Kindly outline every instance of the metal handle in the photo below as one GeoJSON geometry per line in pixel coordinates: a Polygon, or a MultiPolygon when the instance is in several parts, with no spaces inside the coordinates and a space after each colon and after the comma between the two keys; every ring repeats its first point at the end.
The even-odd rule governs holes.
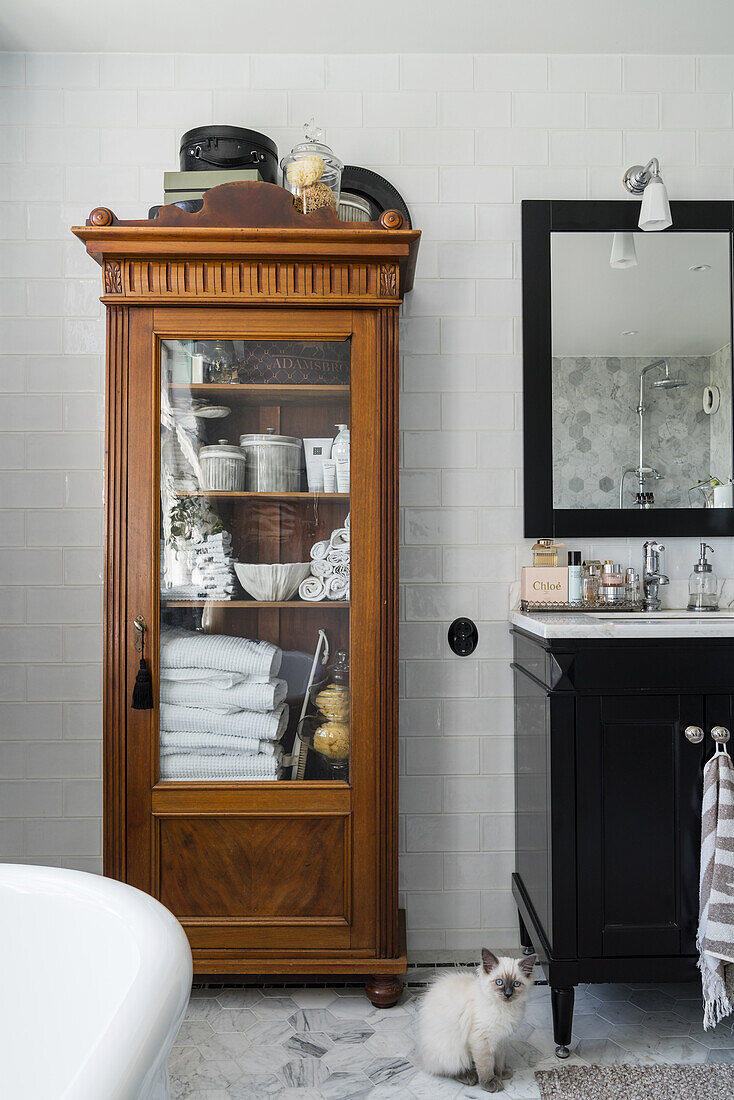
{"type": "Polygon", "coordinates": [[[701,727],[692,725],[687,727],[684,732],[686,737],[691,743],[696,744],[701,743],[704,737],[704,731],[701,727]]]}
{"type": "Polygon", "coordinates": [[[133,621],[133,626],[135,633],[134,647],[136,652],[142,653],[144,649],[144,638],[147,628],[147,624],[145,619],[142,615],[138,615],[133,621]]]}
{"type": "Polygon", "coordinates": [[[726,728],[722,726],[716,726],[711,729],[711,735],[714,741],[718,744],[724,745],[730,740],[730,731],[726,728]]]}

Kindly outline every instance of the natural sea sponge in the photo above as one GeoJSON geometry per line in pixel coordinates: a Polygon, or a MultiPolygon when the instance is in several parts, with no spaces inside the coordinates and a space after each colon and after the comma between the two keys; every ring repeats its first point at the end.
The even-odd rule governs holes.
{"type": "Polygon", "coordinates": [[[302,189],[299,194],[294,195],[294,206],[300,213],[309,213],[317,209],[329,207],[336,208],[337,204],[336,196],[328,185],[321,183],[316,183],[302,189]]]}
{"type": "Polygon", "coordinates": [[[325,171],[325,162],[319,155],[311,155],[300,158],[289,163],[286,169],[286,178],[291,187],[301,189],[317,183],[325,171]]]}

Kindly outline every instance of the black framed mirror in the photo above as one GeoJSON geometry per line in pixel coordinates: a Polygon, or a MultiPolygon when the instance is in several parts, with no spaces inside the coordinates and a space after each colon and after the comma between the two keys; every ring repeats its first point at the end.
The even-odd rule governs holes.
{"type": "Polygon", "coordinates": [[[724,536],[734,534],[734,454],[732,356],[732,253],[734,203],[719,201],[671,202],[673,225],[663,232],[643,232],[638,229],[639,203],[632,201],[579,201],[527,200],[522,205],[524,436],[524,524],[526,536],[595,537],[655,534],[662,536],[724,536]]]}

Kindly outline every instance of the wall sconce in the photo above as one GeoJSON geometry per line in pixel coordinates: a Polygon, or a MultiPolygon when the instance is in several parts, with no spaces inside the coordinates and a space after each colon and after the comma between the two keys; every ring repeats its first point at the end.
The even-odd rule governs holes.
{"type": "Polygon", "coordinates": [[[623,184],[630,193],[643,196],[638,224],[642,231],[661,231],[672,225],[672,220],[667,191],[661,176],[658,159],[653,157],[646,166],[636,165],[629,168],[623,176],[623,184]]]}
{"type": "Polygon", "coordinates": [[[629,268],[638,265],[633,233],[619,231],[614,233],[609,263],[612,268],[619,269],[629,268]]]}

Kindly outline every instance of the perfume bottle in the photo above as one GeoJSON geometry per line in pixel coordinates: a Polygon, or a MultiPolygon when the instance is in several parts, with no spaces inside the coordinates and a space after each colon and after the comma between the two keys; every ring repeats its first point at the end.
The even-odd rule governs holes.
{"type": "Polygon", "coordinates": [[[558,551],[565,548],[563,544],[555,544],[553,539],[541,538],[532,546],[533,566],[538,567],[556,567],[558,564],[558,551]]]}

